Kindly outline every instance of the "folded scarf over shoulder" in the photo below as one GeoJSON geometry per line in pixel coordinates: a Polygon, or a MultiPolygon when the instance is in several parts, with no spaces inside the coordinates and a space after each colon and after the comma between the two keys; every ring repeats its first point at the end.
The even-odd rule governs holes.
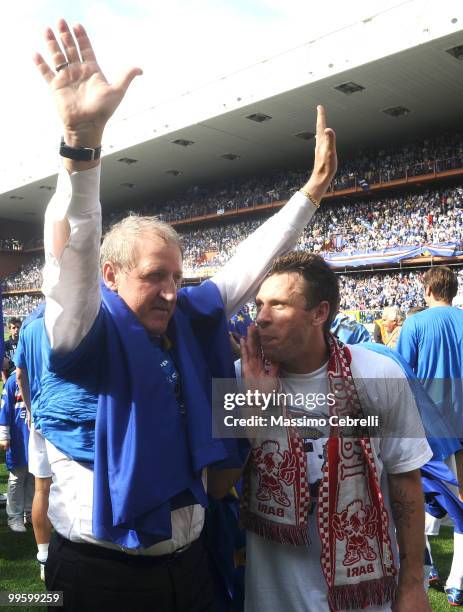
{"type": "MultiPolygon", "coordinates": [[[[327,596],[330,610],[353,609],[382,605],[394,599],[396,588],[396,575],[388,529],[389,520],[380,488],[373,450],[367,431],[355,431],[360,437],[342,437],[333,427],[327,442],[327,460],[324,466],[319,491],[316,519],[321,542],[321,568],[327,584],[327,596]]],[[[311,500],[306,455],[300,435],[295,428],[276,428],[268,433],[268,438],[255,443],[245,474],[241,513],[242,524],[247,529],[267,539],[284,544],[310,546],[308,527],[311,500]]],[[[330,334],[327,338],[329,351],[328,383],[336,401],[330,408],[330,415],[364,417],[350,368],[351,352],[330,334]]]]}

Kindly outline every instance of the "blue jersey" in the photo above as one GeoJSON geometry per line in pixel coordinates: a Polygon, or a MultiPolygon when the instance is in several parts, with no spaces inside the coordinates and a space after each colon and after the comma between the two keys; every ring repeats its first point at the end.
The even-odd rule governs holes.
{"type": "Polygon", "coordinates": [[[339,312],[332,324],[330,331],[337,336],[339,340],[345,344],[356,344],[370,341],[370,335],[367,329],[363,325],[347,315],[339,312]]]}
{"type": "Polygon", "coordinates": [[[16,380],[16,375],[14,372],[9,378],[3,390],[0,411],[0,426],[8,426],[10,435],[10,447],[6,454],[6,464],[8,471],[17,468],[22,467],[28,464],[28,453],[29,431],[26,420],[27,416],[25,406],[20,395],[16,380]]]}
{"type": "Polygon", "coordinates": [[[17,367],[27,370],[30,389],[31,405],[32,416],[34,416],[40,397],[40,384],[44,362],[43,353],[43,337],[45,333],[43,316],[27,324],[25,323],[21,330],[18,344],[15,356],[15,363],[17,367]]]}
{"type": "Polygon", "coordinates": [[[439,406],[447,417],[457,437],[463,438],[463,410],[461,401],[463,390],[462,386],[463,370],[463,311],[451,306],[440,306],[427,309],[410,317],[405,321],[396,347],[401,356],[408,362],[430,396],[439,406]]]}

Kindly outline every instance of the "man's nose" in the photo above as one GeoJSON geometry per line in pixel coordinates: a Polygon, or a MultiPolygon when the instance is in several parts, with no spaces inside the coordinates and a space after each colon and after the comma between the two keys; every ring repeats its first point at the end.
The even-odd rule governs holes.
{"type": "Polygon", "coordinates": [[[259,328],[263,328],[269,325],[271,321],[270,316],[270,311],[264,307],[261,307],[261,308],[258,313],[256,319],[256,324],[259,328]]]}
{"type": "Polygon", "coordinates": [[[177,284],[174,278],[169,278],[164,281],[160,292],[160,296],[166,301],[171,302],[176,299],[177,291],[177,284]]]}

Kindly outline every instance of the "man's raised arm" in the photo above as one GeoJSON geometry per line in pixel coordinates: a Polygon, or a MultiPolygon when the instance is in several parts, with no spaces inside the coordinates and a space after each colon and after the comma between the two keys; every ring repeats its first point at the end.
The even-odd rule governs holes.
{"type": "Polygon", "coordinates": [[[296,192],[287,204],[240,244],[234,257],[211,279],[220,290],[226,309],[228,317],[232,316],[256,291],[270,266],[273,259],[293,249],[307,224],[315,212],[336,172],[337,166],[336,140],[334,131],[326,126],[326,117],[324,108],[318,105],[317,110],[316,145],[313,171],[307,183],[300,190],[296,192]]]}
{"type": "Polygon", "coordinates": [[[45,324],[52,348],[56,351],[67,352],[76,347],[90,329],[97,315],[100,304],[99,281],[99,247],[101,235],[101,211],[99,203],[99,159],[80,161],[74,158],[85,156],[89,150],[99,151],[105,126],[124,96],[127,89],[134,77],[141,73],[140,68],[132,68],[115,84],[108,83],[97,63],[89,38],[81,25],[74,26],[72,34],[65,20],[59,20],[60,44],[49,27],[45,35],[53,71],[40,54],[35,54],[34,61],[51,90],[63,127],[63,139],[71,157],[64,157],[64,170],[60,173],[56,192],[47,209],[45,220],[45,262],[43,291],[46,297],[45,324]]]}

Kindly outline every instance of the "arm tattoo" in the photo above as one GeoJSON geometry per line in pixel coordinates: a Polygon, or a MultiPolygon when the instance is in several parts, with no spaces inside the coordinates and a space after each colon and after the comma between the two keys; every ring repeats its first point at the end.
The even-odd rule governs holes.
{"type": "Polygon", "coordinates": [[[415,501],[408,501],[406,491],[400,487],[395,487],[392,492],[391,499],[391,507],[392,513],[396,526],[402,526],[410,528],[411,524],[410,520],[415,511],[415,501]]]}

